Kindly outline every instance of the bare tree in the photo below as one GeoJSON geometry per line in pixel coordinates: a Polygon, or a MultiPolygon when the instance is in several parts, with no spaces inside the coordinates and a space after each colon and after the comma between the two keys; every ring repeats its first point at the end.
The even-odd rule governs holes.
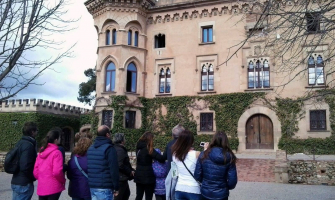
{"type": "Polygon", "coordinates": [[[263,1],[261,0],[254,0],[252,8],[246,7],[243,10],[244,14],[242,18],[238,23],[246,23],[246,39],[242,41],[234,46],[229,48],[230,52],[226,60],[222,65],[227,64],[232,57],[237,56],[239,51],[248,44],[259,41],[263,43],[262,52],[259,54],[271,56],[272,61],[276,66],[271,69],[272,72],[282,75],[281,80],[275,87],[283,89],[289,84],[297,80],[303,79],[308,80],[308,84],[312,87],[318,86],[319,87],[332,88],[335,86],[334,81],[335,64],[333,59],[335,55],[335,1],[319,0],[292,0],[288,1],[274,0],[263,1]]]}
{"type": "Polygon", "coordinates": [[[67,20],[63,19],[67,12],[63,9],[66,4],[65,0],[58,0],[54,1],[46,0],[1,0],[0,3],[0,101],[13,97],[28,86],[34,84],[38,84],[35,79],[44,71],[56,63],[58,63],[62,58],[71,56],[71,51],[72,47],[59,53],[60,47],[63,43],[62,41],[57,41],[52,38],[57,34],[72,30],[68,24],[77,20],[67,20]],[[37,51],[41,52],[46,49],[51,49],[58,53],[48,58],[38,58],[37,51]]]}

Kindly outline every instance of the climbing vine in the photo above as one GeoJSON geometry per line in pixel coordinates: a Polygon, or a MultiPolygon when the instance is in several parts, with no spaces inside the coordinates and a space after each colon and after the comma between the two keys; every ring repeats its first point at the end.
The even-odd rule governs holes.
{"type": "Polygon", "coordinates": [[[200,150],[197,144],[203,141],[211,141],[212,135],[197,135],[197,129],[198,125],[192,112],[195,110],[200,110],[207,109],[215,111],[216,130],[224,130],[230,137],[230,144],[231,148],[236,150],[238,147],[237,128],[238,120],[245,110],[258,98],[264,96],[264,93],[233,93],[229,94],[212,95],[203,97],[195,96],[185,96],[161,98],[146,98],[140,97],[138,102],[130,102],[126,96],[111,96],[111,101],[110,108],[112,108],[114,113],[113,122],[112,133],[121,132],[126,135],[126,145],[129,150],[134,151],[136,148],[136,143],[142,134],[146,131],[152,131],[155,135],[155,147],[159,148],[163,150],[170,139],[171,141],[171,129],[178,124],[181,124],[195,134],[195,148],[200,150]],[[128,129],[124,128],[124,110],[134,108],[141,111],[142,119],[142,124],[140,128],[136,129],[128,129]]]}

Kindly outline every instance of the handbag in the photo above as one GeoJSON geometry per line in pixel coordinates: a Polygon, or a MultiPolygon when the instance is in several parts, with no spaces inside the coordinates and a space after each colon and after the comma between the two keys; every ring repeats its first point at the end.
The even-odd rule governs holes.
{"type": "Polygon", "coordinates": [[[179,173],[178,174],[178,169],[176,164],[173,160],[171,163],[171,168],[165,180],[166,196],[166,200],[174,200],[175,198],[175,190],[178,179],[179,173]]]}
{"type": "Polygon", "coordinates": [[[183,160],[182,162],[187,170],[198,184],[201,186],[201,183],[197,180],[196,180],[194,176],[191,172],[187,167],[184,162],[183,160]]]}
{"type": "Polygon", "coordinates": [[[88,178],[88,175],[84,172],[86,171],[82,171],[84,170],[80,167],[78,160],[76,156],[74,156],[74,159],[76,164],[78,168],[85,177],[88,178]]]}

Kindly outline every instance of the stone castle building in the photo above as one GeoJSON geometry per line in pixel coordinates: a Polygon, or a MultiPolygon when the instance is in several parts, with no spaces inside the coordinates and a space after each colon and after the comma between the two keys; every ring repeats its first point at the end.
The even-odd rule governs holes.
{"type": "MultiPolygon", "coordinates": [[[[113,95],[125,95],[134,102],[139,97],[154,98],[158,97],[162,98],[178,96],[200,96],[218,94],[264,92],[270,97],[277,97],[278,93],[276,87],[282,83],[286,76],[274,72],[275,67],[279,66],[278,61],[264,50],[266,46],[261,38],[250,40],[227,63],[223,64],[230,52],[234,50],[230,48],[246,39],[247,33],[255,26],[256,20],[240,17],[246,12],[261,9],[259,5],[250,1],[208,0],[89,0],[84,3],[94,19],[94,23],[98,36],[97,62],[96,69],[97,80],[96,91],[97,97],[96,112],[100,113],[100,122],[113,126],[113,111],[104,108],[110,104],[109,97],[113,95]]],[[[238,124],[239,151],[264,149],[277,150],[279,140],[282,134],[279,120],[275,112],[262,104],[256,102],[240,116],[238,124]]],[[[331,135],[328,103],[304,104],[306,115],[298,123],[299,130],[295,135],[300,138],[317,137],[325,138],[331,135]]],[[[300,79],[289,84],[280,93],[281,98],[302,96],[307,90],[321,88],[326,85],[323,75],[315,79],[309,74],[300,79]]],[[[212,134],[216,131],[215,124],[215,113],[207,108],[203,110],[192,111],[198,124],[198,134],[212,134]],[[202,127],[201,120],[212,121],[212,125],[206,128],[202,127]]],[[[135,107],[125,113],[125,127],[130,126],[137,128],[141,127],[141,111],[135,107]]],[[[327,45],[321,45],[312,54],[311,47],[305,46],[306,54],[310,53],[315,63],[327,55],[327,45]]],[[[307,65],[307,61],[300,66],[307,65]]]]}

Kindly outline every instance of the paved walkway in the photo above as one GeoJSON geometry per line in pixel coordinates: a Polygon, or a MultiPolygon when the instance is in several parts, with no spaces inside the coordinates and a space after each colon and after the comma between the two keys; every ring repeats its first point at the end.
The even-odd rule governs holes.
{"type": "MultiPolygon", "coordinates": [[[[232,190],[230,196],[229,200],[335,200],[335,187],[330,186],[310,185],[301,185],[285,184],[253,182],[239,182],[234,190],[232,190]]],[[[12,192],[10,186],[11,175],[4,173],[0,173],[0,200],[11,200],[11,196],[12,192]]],[[[134,200],[135,198],[136,187],[134,182],[129,182],[131,189],[131,195],[130,200],[134,200]]],[[[71,198],[67,195],[67,191],[63,191],[60,200],[70,200],[71,198]]],[[[38,198],[36,194],[36,186],[35,188],[35,192],[32,200],[37,200],[38,198]]]]}
{"type": "Polygon", "coordinates": [[[275,160],[271,159],[238,159],[237,164],[238,180],[240,181],[255,182],[275,182],[275,176],[274,172],[275,164],[275,160]]]}

